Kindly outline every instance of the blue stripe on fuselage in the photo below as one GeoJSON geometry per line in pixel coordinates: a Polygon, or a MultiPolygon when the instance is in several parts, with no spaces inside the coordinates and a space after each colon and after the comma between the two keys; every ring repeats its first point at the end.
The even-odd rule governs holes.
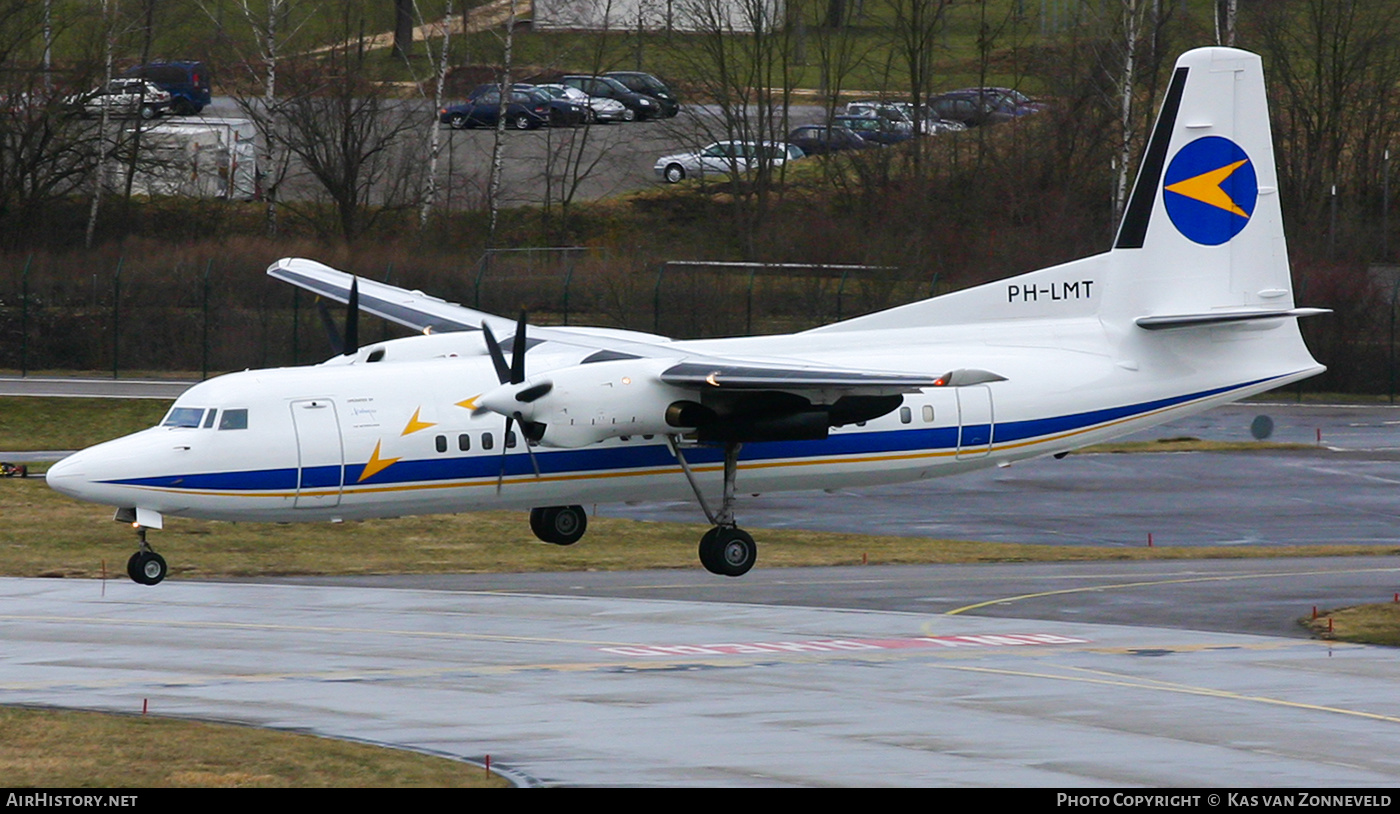
{"type": "MultiPolygon", "coordinates": [[[[505,476],[531,475],[535,472],[529,456],[521,449],[505,455],[488,454],[399,461],[359,482],[365,464],[309,468],[303,475],[302,488],[338,486],[338,474],[346,487],[494,478],[501,474],[503,459],[505,476]]],[[[857,433],[839,433],[822,440],[745,443],[743,459],[753,461],[942,450],[951,451],[958,449],[958,426],[857,433]]],[[[1136,404],[1047,418],[995,423],[994,446],[1070,432],[1153,412],[1283,377],[1269,378],[1136,404]]],[[[649,444],[592,449],[562,450],[535,449],[535,461],[542,475],[598,472],[675,466],[675,459],[665,445],[649,444]]],[[[111,484],[177,489],[238,492],[298,489],[297,468],[130,478],[105,481],[111,484]]],[[[723,462],[723,450],[717,447],[700,447],[687,451],[686,458],[692,464],[710,464],[723,462]]],[[[964,438],[987,437],[989,426],[985,424],[963,426],[964,438]]],[[[969,447],[987,442],[968,442],[969,447]]]]}

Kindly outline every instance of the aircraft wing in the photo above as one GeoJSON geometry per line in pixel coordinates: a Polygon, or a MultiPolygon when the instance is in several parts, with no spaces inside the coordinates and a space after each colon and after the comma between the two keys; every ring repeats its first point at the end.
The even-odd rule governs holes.
{"type": "MultiPolygon", "coordinates": [[[[358,300],[360,310],[424,333],[438,333],[458,331],[479,331],[484,323],[500,336],[514,332],[515,323],[511,320],[470,308],[416,291],[412,291],[364,278],[358,278],[358,300]]],[[[353,276],[312,260],[301,258],[282,258],[268,268],[268,275],[335,302],[348,303],[353,276]]],[[[530,334],[533,339],[559,341],[586,348],[621,350],[637,355],[651,355],[633,344],[668,343],[670,338],[646,333],[614,329],[554,327],[532,328],[530,334]]]]}
{"type": "Polygon", "coordinates": [[[422,332],[481,331],[484,348],[492,354],[502,385],[473,399],[476,406],[522,422],[530,438],[550,446],[577,447],[618,435],[696,431],[702,440],[772,440],[825,437],[829,427],[870,420],[898,408],[906,394],[933,387],[958,387],[1003,380],[1002,376],[983,370],[961,369],[939,375],[843,368],[808,360],[717,357],[652,334],[612,329],[518,326],[512,321],[417,292],[351,276],[309,259],[286,258],[270,266],[268,274],[336,302],[350,302],[353,282],[359,309],[422,332]],[[518,346],[526,350],[543,342],[567,346],[584,353],[580,363],[529,375],[527,358],[505,360],[505,344],[494,337],[528,330],[528,338],[518,346]]]}

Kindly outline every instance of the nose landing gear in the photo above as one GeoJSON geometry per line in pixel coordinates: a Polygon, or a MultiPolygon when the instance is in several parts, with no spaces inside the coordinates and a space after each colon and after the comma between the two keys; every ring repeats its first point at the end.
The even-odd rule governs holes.
{"type": "Polygon", "coordinates": [[[128,576],[136,583],[146,585],[155,585],[162,581],[168,573],[168,568],[165,560],[150,547],[146,539],[146,527],[138,527],[137,532],[139,543],[139,548],[129,559],[127,565],[128,576]]]}

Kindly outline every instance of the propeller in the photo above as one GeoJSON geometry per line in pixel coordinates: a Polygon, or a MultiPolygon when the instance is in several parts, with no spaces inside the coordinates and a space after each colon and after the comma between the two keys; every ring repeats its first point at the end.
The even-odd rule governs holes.
{"type": "Polygon", "coordinates": [[[358,278],[353,276],[347,304],[347,310],[345,320],[345,329],[343,337],[337,329],[325,300],[320,298],[316,299],[317,309],[331,345],[335,353],[352,357],[358,350],[358,317],[359,313],[358,278]]]}
{"type": "MultiPolygon", "coordinates": [[[[512,343],[511,359],[508,365],[500,345],[487,323],[482,324],[483,336],[497,373],[500,384],[522,384],[525,379],[525,366],[527,315],[522,309],[519,317],[512,343]]],[[[542,423],[525,420],[519,410],[506,414],[505,438],[510,438],[514,422],[520,424],[525,448],[529,456],[536,478],[540,477],[539,467],[530,444],[539,440],[543,435],[546,426],[542,423]]],[[[501,491],[506,465],[507,445],[503,439],[501,463],[497,485],[497,494],[501,491]]],[[[521,391],[520,396],[539,389],[542,385],[536,385],[521,391]]]]}

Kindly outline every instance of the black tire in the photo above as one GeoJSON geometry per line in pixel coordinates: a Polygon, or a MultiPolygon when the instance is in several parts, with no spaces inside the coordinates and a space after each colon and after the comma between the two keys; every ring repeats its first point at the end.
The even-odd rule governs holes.
{"type": "Polygon", "coordinates": [[[533,129],[536,125],[535,121],[529,114],[521,113],[511,117],[511,123],[514,129],[523,131],[533,129]]]}
{"type": "Polygon", "coordinates": [[[450,115],[449,119],[449,126],[453,129],[465,129],[468,125],[467,117],[463,114],[458,113],[450,115]]]}
{"type": "Polygon", "coordinates": [[[148,105],[142,105],[139,112],[140,116],[143,120],[152,120],[159,117],[160,113],[154,106],[148,105]]]}
{"type": "Polygon", "coordinates": [[[702,536],[699,545],[698,553],[701,564],[708,571],[715,574],[721,574],[718,562],[718,547],[716,539],[721,531],[721,527],[713,527],[702,536]]]}
{"type": "Polygon", "coordinates": [[[128,566],[133,580],[139,584],[148,585],[156,585],[166,577],[168,570],[166,562],[159,554],[150,551],[144,552],[138,552],[133,558],[137,566],[132,570],[130,560],[128,566]]]}
{"type": "Polygon", "coordinates": [[[638,117],[636,111],[631,108],[624,108],[623,121],[628,122],[636,121],[638,117]]]}
{"type": "Polygon", "coordinates": [[[187,99],[181,98],[174,101],[172,106],[172,110],[175,115],[182,116],[189,116],[197,114],[199,112],[196,108],[193,102],[187,99]]]}
{"type": "Polygon", "coordinates": [[[667,166],[664,170],[664,178],[669,183],[678,183],[686,178],[686,171],[682,165],[674,163],[667,166]]]}
{"type": "Polygon", "coordinates": [[[700,545],[700,559],[705,568],[715,574],[733,577],[741,576],[749,571],[757,561],[757,546],[752,537],[746,532],[736,527],[714,527],[702,537],[700,545]]]}
{"type": "Polygon", "coordinates": [[[141,564],[142,552],[138,551],[131,555],[127,563],[127,573],[129,578],[135,582],[139,582],[138,574],[140,573],[139,569],[141,564]]]}
{"type": "Polygon", "coordinates": [[[532,509],[530,515],[530,525],[532,531],[539,540],[556,545],[567,546],[576,543],[584,536],[587,526],[586,511],[579,505],[556,507],[544,507],[532,509]]]}

